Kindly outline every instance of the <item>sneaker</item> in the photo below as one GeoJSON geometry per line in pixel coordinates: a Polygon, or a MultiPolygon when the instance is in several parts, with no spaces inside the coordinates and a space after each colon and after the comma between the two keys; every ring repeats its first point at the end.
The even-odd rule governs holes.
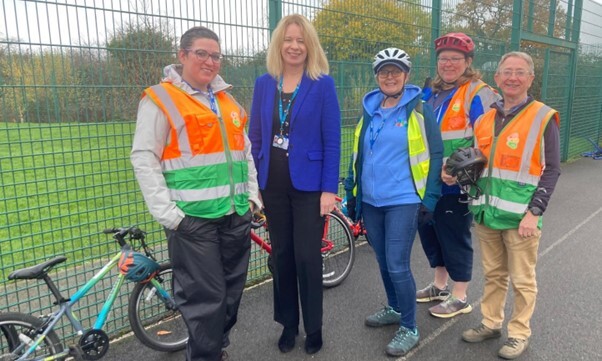
{"type": "Polygon", "coordinates": [[[419,333],[417,329],[411,330],[401,325],[395,336],[390,343],[386,346],[386,353],[391,356],[403,356],[409,352],[412,349],[417,346],[420,337],[419,333]]]}
{"type": "Polygon", "coordinates": [[[366,317],[365,321],[365,325],[371,327],[380,327],[395,324],[399,324],[401,315],[392,308],[386,305],[383,309],[370,316],[366,317]]]}
{"type": "Polygon", "coordinates": [[[467,342],[472,343],[476,343],[481,342],[488,339],[497,338],[501,336],[501,330],[497,329],[491,329],[481,323],[478,327],[467,330],[462,333],[462,339],[467,342]]]}
{"type": "Polygon", "coordinates": [[[439,304],[428,309],[430,313],[433,316],[441,318],[451,318],[459,314],[466,314],[472,312],[472,307],[467,301],[463,301],[457,298],[452,295],[450,295],[446,300],[439,304]]]}
{"type": "Polygon", "coordinates": [[[527,348],[529,343],[528,339],[521,339],[513,338],[509,337],[503,346],[498,352],[498,356],[505,359],[514,359],[520,356],[527,348]]]}
{"type": "Polygon", "coordinates": [[[443,302],[450,294],[449,287],[446,285],[444,289],[440,289],[435,286],[434,283],[430,283],[426,288],[416,291],[416,298],[417,302],[421,303],[434,301],[438,300],[443,302]]]}
{"type": "Polygon", "coordinates": [[[224,350],[222,350],[221,357],[221,361],[225,361],[229,360],[229,356],[227,352],[224,350]]]}

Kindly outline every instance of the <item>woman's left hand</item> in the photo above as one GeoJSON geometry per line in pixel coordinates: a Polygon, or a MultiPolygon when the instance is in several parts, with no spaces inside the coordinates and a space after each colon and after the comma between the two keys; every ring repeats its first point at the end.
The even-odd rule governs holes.
{"type": "Polygon", "coordinates": [[[336,201],[336,195],[333,193],[326,192],[322,192],[320,200],[320,215],[323,216],[328,214],[329,213],[334,209],[336,201]]]}

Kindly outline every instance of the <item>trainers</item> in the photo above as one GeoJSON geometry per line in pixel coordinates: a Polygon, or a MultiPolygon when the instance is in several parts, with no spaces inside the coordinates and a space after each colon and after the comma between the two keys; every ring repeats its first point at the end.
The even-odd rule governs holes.
{"type": "Polygon", "coordinates": [[[390,343],[386,346],[386,353],[391,356],[403,356],[409,352],[412,349],[417,346],[420,337],[419,333],[417,329],[411,330],[401,325],[395,336],[390,343]]]}
{"type": "Polygon", "coordinates": [[[441,318],[451,318],[459,314],[466,314],[472,312],[472,307],[467,301],[463,301],[457,298],[452,295],[450,295],[446,300],[439,304],[428,309],[430,313],[433,316],[441,318]]]}
{"type": "Polygon", "coordinates": [[[380,327],[395,324],[399,324],[401,315],[392,308],[386,305],[383,309],[370,316],[366,317],[365,321],[365,325],[371,327],[380,327]]]}
{"type": "Polygon", "coordinates": [[[514,359],[520,356],[526,349],[528,345],[528,339],[519,339],[509,337],[503,346],[498,352],[498,356],[505,359],[514,359]]]}
{"type": "Polygon", "coordinates": [[[227,361],[229,360],[229,356],[228,353],[224,350],[222,350],[221,357],[221,361],[227,361]]]}
{"type": "Polygon", "coordinates": [[[491,329],[481,323],[478,327],[467,330],[462,333],[462,339],[467,342],[472,343],[476,343],[481,342],[488,339],[497,338],[501,336],[501,330],[497,329],[491,329]]]}
{"type": "Polygon", "coordinates": [[[416,291],[416,298],[417,302],[421,303],[434,301],[438,300],[443,301],[450,295],[449,287],[446,285],[444,289],[440,289],[435,286],[434,283],[430,283],[426,288],[416,291]]]}

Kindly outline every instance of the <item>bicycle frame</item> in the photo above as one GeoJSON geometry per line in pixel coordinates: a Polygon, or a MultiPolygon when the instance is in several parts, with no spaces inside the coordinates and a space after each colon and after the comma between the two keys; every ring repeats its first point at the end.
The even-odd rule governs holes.
{"type": "MultiPolygon", "coordinates": [[[[89,290],[93,288],[99,281],[103,279],[112,268],[116,266],[121,256],[121,252],[119,252],[100,270],[88,281],[66,302],[59,302],[59,310],[51,314],[42,326],[43,332],[30,344],[28,350],[17,360],[24,360],[36,350],[49,332],[54,329],[55,326],[65,314],[78,335],[82,336],[85,330],[73,312],[72,307],[85,296],[89,290]]],[[[110,292],[109,295],[97,317],[92,329],[101,331],[107,319],[110,311],[125,280],[125,276],[120,273],[117,278],[117,280],[110,292]]],[[[163,299],[169,301],[169,307],[175,307],[175,303],[171,297],[154,277],[150,281],[163,299]]],[[[65,357],[71,354],[68,347],[60,353],[44,358],[44,360],[53,360],[65,357]]]]}

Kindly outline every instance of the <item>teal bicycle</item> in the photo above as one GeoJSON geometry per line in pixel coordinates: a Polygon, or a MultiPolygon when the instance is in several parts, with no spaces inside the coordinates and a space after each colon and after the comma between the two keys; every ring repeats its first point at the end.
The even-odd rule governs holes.
{"type": "Polygon", "coordinates": [[[128,313],[131,328],[138,339],[145,345],[158,351],[174,352],[185,348],[188,338],[187,329],[172,296],[172,268],[170,263],[158,264],[145,241],[145,233],[136,226],[104,230],[104,234],[112,234],[117,243],[121,246],[121,251],[69,298],[64,298],[48,274],[53,267],[66,261],[67,257],[59,256],[34,266],[14,271],[9,275],[9,279],[43,280],[56,300],[57,310],[49,315],[37,317],[28,314],[9,312],[0,314],[0,361],[63,360],[69,356],[78,360],[98,360],[107,353],[109,345],[109,338],[102,328],[125,280],[129,279],[137,282],[129,298],[128,313]],[[120,267],[120,272],[93,326],[89,329],[85,329],[72,311],[73,306],[84,297],[89,290],[109,273],[115,267],[120,267]],[[54,329],[63,316],[67,317],[79,337],[78,341],[75,345],[63,346],[60,338],[54,329]],[[136,256],[138,261],[148,267],[135,269],[132,255],[136,256]],[[134,272],[123,272],[129,265],[134,272]],[[143,275],[135,272],[141,270],[148,273],[143,275]],[[133,251],[142,249],[145,253],[133,251]]]}

